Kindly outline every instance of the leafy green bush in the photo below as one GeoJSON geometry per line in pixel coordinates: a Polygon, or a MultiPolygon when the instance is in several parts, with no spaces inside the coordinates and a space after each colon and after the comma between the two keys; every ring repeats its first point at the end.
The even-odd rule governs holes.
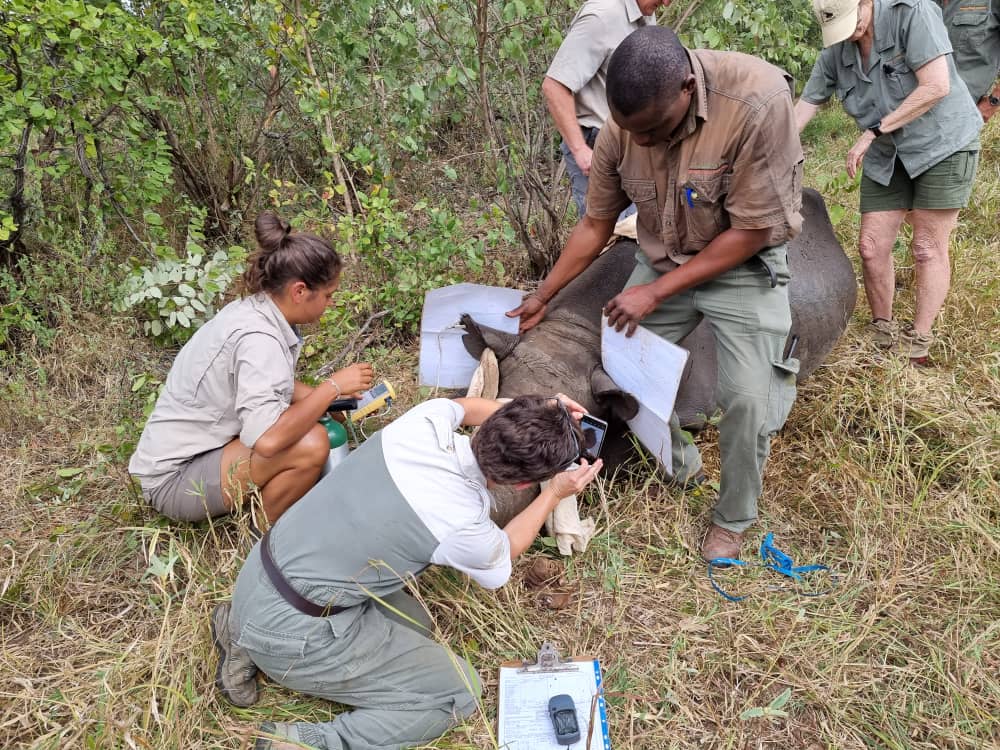
{"type": "Polygon", "coordinates": [[[445,206],[432,206],[422,200],[404,210],[392,195],[387,180],[374,183],[369,191],[356,193],[362,210],[352,217],[343,216],[338,223],[339,234],[363,266],[363,292],[371,312],[387,310],[386,322],[405,333],[414,333],[418,327],[425,291],[464,280],[466,270],[477,273],[483,270],[484,242],[476,236],[470,236],[457,216],[445,206]]]}
{"type": "Polygon", "coordinates": [[[775,3],[758,0],[707,0],[692,15],[680,36],[689,47],[739,51],[758,56],[784,69],[796,79],[798,89],[802,88],[821,47],[819,29],[814,19],[809,0],[791,0],[785,3],[775,3]]]}
{"type": "Polygon", "coordinates": [[[232,283],[242,272],[247,252],[240,246],[232,246],[225,250],[218,250],[209,256],[203,244],[205,210],[195,210],[189,223],[184,256],[178,256],[172,247],[160,246],[156,249],[160,259],[151,266],[142,266],[132,269],[123,284],[118,309],[123,312],[131,311],[143,320],[143,330],[161,345],[183,345],[195,330],[211,318],[232,283]]]}
{"type": "MultiPolygon", "coordinates": [[[[54,323],[39,302],[33,275],[21,280],[7,269],[0,268],[0,328],[0,351],[12,351],[25,340],[33,340],[44,347],[50,343],[55,334],[54,323]]],[[[21,268],[22,275],[26,272],[27,268],[21,268]]],[[[60,302],[58,297],[52,301],[60,302]]]]}
{"type": "Polygon", "coordinates": [[[0,365],[19,352],[30,352],[33,348],[46,349],[51,345],[60,327],[72,316],[80,314],[101,314],[110,311],[113,292],[119,281],[119,269],[108,264],[94,262],[94,257],[115,253],[115,245],[109,241],[99,247],[86,247],[74,232],[48,226],[45,231],[54,239],[51,245],[33,244],[31,257],[22,257],[11,267],[0,266],[0,365]]]}

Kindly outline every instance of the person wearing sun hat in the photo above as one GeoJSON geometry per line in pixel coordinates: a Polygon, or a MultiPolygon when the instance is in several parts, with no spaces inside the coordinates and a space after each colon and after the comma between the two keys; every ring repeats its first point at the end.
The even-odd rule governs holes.
{"type": "Polygon", "coordinates": [[[876,345],[908,357],[913,364],[927,364],[933,324],[945,300],[950,284],[948,244],[960,210],[968,204],[979,158],[979,132],[984,122],[952,60],[952,48],[938,7],[930,0],[814,0],[814,9],[822,31],[824,46],[794,112],[800,133],[822,104],[835,94],[863,131],[846,155],[846,169],[852,179],[861,168],[861,227],[859,243],[865,289],[873,319],[866,329],[876,345]],[[916,275],[915,310],[912,322],[900,329],[893,317],[894,272],[892,250],[900,227],[908,212],[913,226],[912,250],[916,275]]]}

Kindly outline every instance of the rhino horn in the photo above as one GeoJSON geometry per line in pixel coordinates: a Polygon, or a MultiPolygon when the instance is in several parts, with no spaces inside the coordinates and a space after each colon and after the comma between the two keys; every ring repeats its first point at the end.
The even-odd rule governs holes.
{"type": "Polygon", "coordinates": [[[636,398],[631,394],[624,391],[616,384],[602,367],[598,364],[592,372],[590,379],[593,398],[606,411],[623,421],[627,421],[635,417],[638,412],[639,404],[636,398]]]}
{"type": "Polygon", "coordinates": [[[460,321],[466,332],[462,337],[465,348],[474,358],[479,359],[485,348],[492,349],[498,360],[502,360],[510,354],[518,342],[518,336],[479,324],[468,314],[462,314],[460,321]]]}

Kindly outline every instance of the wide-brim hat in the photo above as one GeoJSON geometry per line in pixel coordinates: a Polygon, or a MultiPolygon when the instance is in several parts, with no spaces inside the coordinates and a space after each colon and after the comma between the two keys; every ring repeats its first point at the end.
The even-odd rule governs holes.
{"type": "Polygon", "coordinates": [[[814,0],[813,7],[821,28],[822,33],[823,47],[825,48],[846,40],[852,35],[857,27],[858,15],[857,11],[861,0],[814,0]]]}

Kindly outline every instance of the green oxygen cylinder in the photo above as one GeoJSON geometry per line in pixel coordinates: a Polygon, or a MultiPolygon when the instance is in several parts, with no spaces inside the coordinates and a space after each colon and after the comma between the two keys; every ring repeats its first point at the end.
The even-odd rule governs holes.
{"type": "Polygon", "coordinates": [[[349,454],[347,431],[340,423],[328,415],[324,415],[319,421],[323,426],[329,436],[330,451],[321,473],[321,477],[326,475],[349,454]]]}

